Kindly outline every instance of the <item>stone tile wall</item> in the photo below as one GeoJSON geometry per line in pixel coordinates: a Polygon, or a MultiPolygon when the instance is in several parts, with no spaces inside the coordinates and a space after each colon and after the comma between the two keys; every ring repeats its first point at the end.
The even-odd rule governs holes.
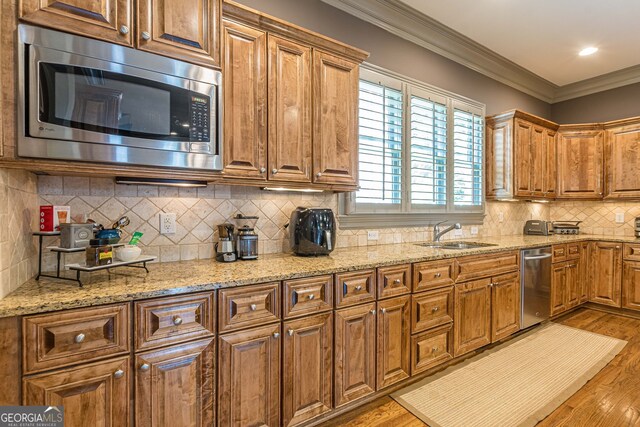
{"type": "Polygon", "coordinates": [[[592,234],[610,236],[623,236],[630,237],[634,236],[635,224],[635,218],[640,216],[640,202],[635,202],[583,201],[573,202],[556,202],[551,204],[549,216],[551,220],[559,221],[564,220],[571,221],[575,220],[584,221],[580,224],[581,232],[588,234],[592,234]],[[616,213],[620,213],[624,214],[624,223],[616,223],[615,218],[616,213]]]}

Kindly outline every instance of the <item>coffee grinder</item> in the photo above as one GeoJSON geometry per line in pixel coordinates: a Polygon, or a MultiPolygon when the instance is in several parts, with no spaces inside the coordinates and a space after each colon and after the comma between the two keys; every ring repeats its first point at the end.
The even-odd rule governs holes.
{"type": "Polygon", "coordinates": [[[256,222],[260,218],[256,216],[245,216],[238,213],[234,219],[238,227],[237,230],[237,253],[238,259],[245,260],[254,260],[258,258],[258,236],[254,231],[256,222]]]}
{"type": "Polygon", "coordinates": [[[234,230],[234,225],[229,223],[226,223],[218,225],[219,241],[215,244],[216,256],[216,260],[220,262],[234,262],[237,258],[235,249],[234,230]]]}

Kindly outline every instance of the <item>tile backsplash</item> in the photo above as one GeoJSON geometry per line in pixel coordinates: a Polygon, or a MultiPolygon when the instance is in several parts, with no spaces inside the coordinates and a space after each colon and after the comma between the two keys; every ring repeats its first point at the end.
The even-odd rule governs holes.
{"type": "Polygon", "coordinates": [[[582,233],[620,237],[633,237],[635,228],[635,218],[640,216],[640,202],[578,201],[572,201],[570,202],[556,202],[551,204],[549,216],[551,220],[557,221],[561,220],[574,221],[582,221],[580,228],[582,233]],[[624,222],[618,224],[615,220],[617,212],[624,215],[624,222]]]}

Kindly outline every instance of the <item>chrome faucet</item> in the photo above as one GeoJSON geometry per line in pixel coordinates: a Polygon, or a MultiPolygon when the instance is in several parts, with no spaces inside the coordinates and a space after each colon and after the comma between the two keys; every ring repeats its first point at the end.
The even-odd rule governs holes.
{"type": "Polygon", "coordinates": [[[460,223],[456,223],[452,225],[441,231],[439,225],[448,221],[442,221],[440,222],[435,224],[433,230],[433,241],[435,242],[439,242],[441,237],[445,234],[454,229],[461,229],[462,227],[460,223]]]}

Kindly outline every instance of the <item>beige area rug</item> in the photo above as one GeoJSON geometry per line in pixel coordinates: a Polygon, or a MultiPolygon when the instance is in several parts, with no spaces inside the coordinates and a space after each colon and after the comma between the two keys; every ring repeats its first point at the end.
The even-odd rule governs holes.
{"type": "Polygon", "coordinates": [[[395,400],[431,427],[456,427],[485,426],[489,427],[533,426],[543,419],[578,390],[616,356],[628,342],[617,339],[553,323],[549,323],[470,359],[399,391],[391,395],[395,400]]]}

